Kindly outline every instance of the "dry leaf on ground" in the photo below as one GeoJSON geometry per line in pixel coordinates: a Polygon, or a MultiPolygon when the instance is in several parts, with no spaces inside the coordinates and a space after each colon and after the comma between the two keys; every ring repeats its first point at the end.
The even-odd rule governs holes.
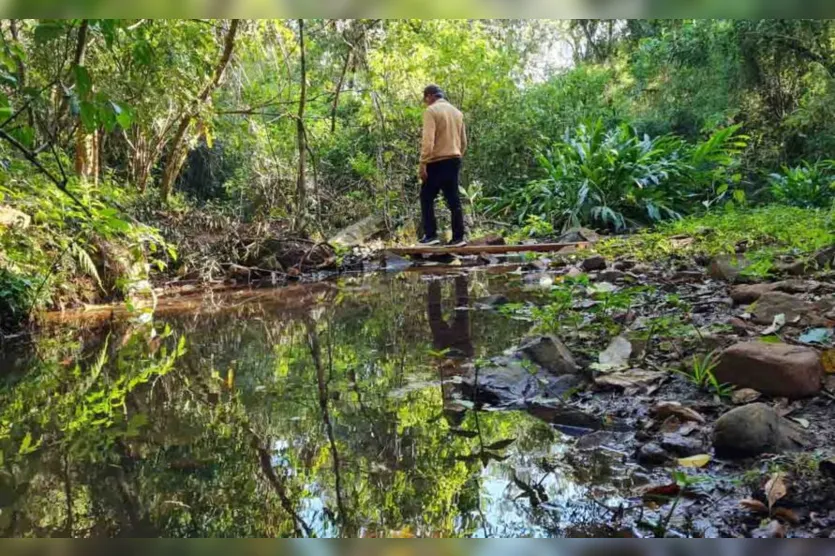
{"type": "Polygon", "coordinates": [[[835,349],[830,349],[823,352],[821,356],[821,361],[825,372],[830,374],[835,373],[835,349]]]}
{"type": "Polygon", "coordinates": [[[787,489],[784,480],[784,473],[779,472],[773,474],[766,484],[764,488],[768,502],[769,509],[773,508],[775,503],[787,494],[787,489]]]}
{"type": "Polygon", "coordinates": [[[705,423],[705,418],[700,414],[691,408],[685,407],[679,402],[664,401],[656,404],[651,410],[660,418],[663,418],[674,415],[686,421],[694,421],[700,423],[705,423]]]}
{"type": "Polygon", "coordinates": [[[769,512],[768,507],[762,502],[758,500],[751,498],[747,498],[739,501],[739,506],[755,513],[768,514],[769,512]]]}

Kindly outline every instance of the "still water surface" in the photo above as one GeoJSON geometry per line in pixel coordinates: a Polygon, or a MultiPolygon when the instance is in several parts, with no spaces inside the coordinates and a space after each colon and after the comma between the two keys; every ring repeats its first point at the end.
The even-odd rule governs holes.
{"type": "Polygon", "coordinates": [[[619,494],[611,476],[612,462],[571,456],[575,440],[525,411],[501,411],[472,399],[458,379],[475,364],[516,345],[531,327],[479,303],[492,294],[504,293],[515,302],[536,297],[517,276],[478,273],[438,276],[407,274],[346,278],[337,282],[279,290],[261,290],[209,296],[163,306],[151,322],[65,323],[48,327],[28,349],[6,353],[0,424],[0,530],[5,535],[142,536],[456,536],[473,537],[610,535],[607,523],[619,494]]]}

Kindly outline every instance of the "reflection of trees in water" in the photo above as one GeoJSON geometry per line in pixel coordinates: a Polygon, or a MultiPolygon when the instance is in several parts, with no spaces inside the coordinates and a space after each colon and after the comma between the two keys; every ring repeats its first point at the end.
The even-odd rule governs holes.
{"type": "MultiPolygon", "coordinates": [[[[173,362],[176,337],[151,337],[150,329],[112,336],[107,345],[108,360],[94,380],[89,377],[100,349],[67,348],[63,339],[41,356],[46,362],[0,394],[4,432],[0,441],[4,457],[0,482],[0,530],[9,535],[295,536],[308,534],[377,535],[408,529],[415,534],[470,535],[485,526],[479,512],[484,461],[472,455],[505,438],[536,435],[522,416],[466,412],[459,423],[444,420],[440,387],[417,388],[399,397],[391,396],[417,378],[433,379],[432,330],[420,283],[388,283],[373,295],[330,299],[327,309],[307,310],[290,318],[256,305],[199,317],[188,316],[170,320],[176,331],[188,337],[187,351],[173,362]],[[78,371],[60,361],[83,355],[78,371]],[[20,450],[28,432],[37,449],[20,450]]],[[[466,313],[470,347],[460,348],[464,356],[504,347],[495,339],[515,336],[507,327],[520,326],[495,315],[453,311],[451,330],[464,330],[459,313],[466,313]]],[[[458,281],[451,283],[458,307],[468,288],[458,281]]]]}

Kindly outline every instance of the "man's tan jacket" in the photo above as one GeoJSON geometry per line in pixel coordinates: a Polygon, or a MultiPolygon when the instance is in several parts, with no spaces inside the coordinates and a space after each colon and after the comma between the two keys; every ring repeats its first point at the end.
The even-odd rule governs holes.
{"type": "Polygon", "coordinates": [[[444,99],[438,99],[425,110],[423,117],[423,130],[420,162],[421,168],[430,163],[452,158],[460,158],[465,154],[467,147],[467,140],[463,114],[457,109],[444,99]]]}

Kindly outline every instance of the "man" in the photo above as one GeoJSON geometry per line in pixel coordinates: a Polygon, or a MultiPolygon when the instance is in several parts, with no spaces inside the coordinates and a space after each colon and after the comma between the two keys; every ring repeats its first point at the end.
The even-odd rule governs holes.
{"type": "Polygon", "coordinates": [[[420,165],[422,222],[424,235],[418,244],[427,246],[439,244],[434,207],[434,201],[441,191],[452,215],[452,240],[449,245],[459,247],[466,245],[462,206],[459,195],[459,175],[462,157],[467,149],[466,133],[462,113],[447,101],[441,88],[436,85],[429,85],[424,90],[423,102],[427,107],[424,113],[420,165]]]}

